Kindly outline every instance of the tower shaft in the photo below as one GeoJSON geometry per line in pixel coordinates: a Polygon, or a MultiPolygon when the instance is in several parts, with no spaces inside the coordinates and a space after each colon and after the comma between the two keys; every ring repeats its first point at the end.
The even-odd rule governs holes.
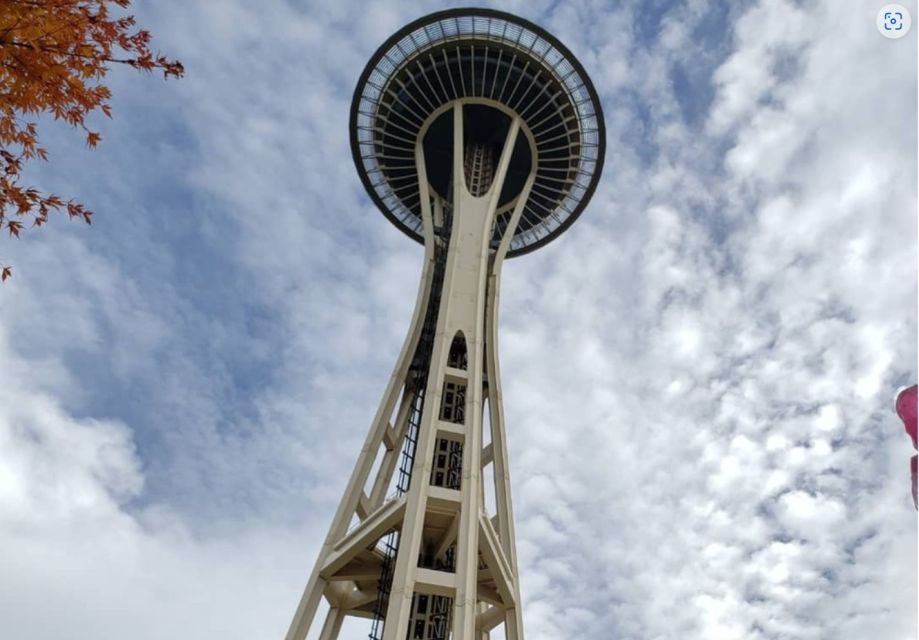
{"type": "Polygon", "coordinates": [[[522,639],[521,607],[497,348],[499,282],[504,259],[529,253],[558,237],[577,219],[595,190],[603,164],[605,133],[599,97],[582,66],[564,45],[540,27],[518,17],[491,9],[468,8],[440,11],[411,22],[387,39],[370,58],[355,88],[350,111],[351,151],[359,177],[378,208],[397,228],[424,245],[425,259],[411,327],[287,635],[287,640],[305,640],[324,597],[329,606],[318,638],[337,639],[346,615],[371,618],[371,640],[485,640],[500,623],[508,640],[522,639]]]}
{"type": "Polygon", "coordinates": [[[414,144],[425,248],[425,261],[411,328],[287,635],[287,640],[305,640],[324,595],[330,606],[319,638],[337,639],[345,614],[374,619],[371,637],[380,640],[428,639],[485,640],[492,628],[504,622],[507,640],[522,639],[521,613],[497,347],[498,299],[501,267],[537,174],[535,158],[515,204],[504,212],[503,234],[495,241],[496,220],[501,194],[518,136],[533,137],[519,116],[495,103],[511,119],[502,146],[471,145],[464,129],[464,109],[485,99],[458,99],[429,116],[414,144]],[[429,188],[423,135],[437,116],[453,110],[452,179],[449,202],[429,188]],[[489,513],[486,491],[493,491],[493,513],[489,513]]]}

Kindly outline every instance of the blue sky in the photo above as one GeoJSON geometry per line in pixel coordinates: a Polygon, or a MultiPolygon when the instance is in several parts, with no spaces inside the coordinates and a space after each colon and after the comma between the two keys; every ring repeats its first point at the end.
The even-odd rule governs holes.
{"type": "MultiPolygon", "coordinates": [[[[605,176],[585,214],[560,240],[504,266],[500,348],[527,638],[700,639],[914,639],[916,626],[916,515],[908,492],[910,444],[892,410],[896,390],[916,381],[916,36],[887,41],[874,28],[876,5],[858,2],[535,2],[482,3],[516,13],[549,29],[582,60],[603,101],[608,133],[605,176]]],[[[0,616],[11,638],[279,638],[286,629],[346,480],[408,327],[422,252],[374,210],[354,171],[348,147],[347,112],[353,87],[367,58],[388,35],[412,19],[454,3],[163,1],[135,7],[158,48],[186,64],[186,78],[167,82],[118,69],[110,75],[115,118],[99,124],[104,140],[93,152],[65,127],[42,123],[52,162],[32,168],[31,180],[46,189],[79,199],[96,211],[92,227],[60,219],[18,241],[0,240],[0,258],[16,270],[0,297],[0,616]]],[[[350,639],[367,637],[358,622],[345,627],[350,639]]]]}

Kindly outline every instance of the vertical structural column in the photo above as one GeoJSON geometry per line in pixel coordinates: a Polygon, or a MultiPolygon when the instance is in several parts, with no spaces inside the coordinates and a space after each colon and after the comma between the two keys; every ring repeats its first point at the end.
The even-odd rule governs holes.
{"type": "Polygon", "coordinates": [[[499,365],[497,354],[497,334],[500,273],[493,272],[489,278],[488,309],[486,315],[488,347],[487,368],[489,384],[489,406],[494,470],[495,504],[497,512],[497,531],[500,543],[511,565],[514,577],[515,606],[507,609],[505,613],[505,640],[523,640],[523,634],[521,598],[519,588],[519,578],[513,519],[508,458],[499,365]]]}
{"type": "MultiPolygon", "coordinates": [[[[427,205],[421,207],[425,240],[425,260],[411,325],[378,409],[359,455],[312,572],[305,587],[293,619],[284,640],[305,640],[316,614],[319,603],[328,585],[328,581],[321,575],[321,570],[336,544],[341,542],[348,530],[349,525],[356,514],[364,493],[363,489],[371,473],[374,461],[388,429],[390,429],[389,419],[407,383],[411,361],[419,342],[434,276],[434,249],[433,228],[428,191],[425,181],[421,191],[427,205]]],[[[392,469],[387,466],[384,472],[392,473],[392,469]]],[[[388,477],[379,484],[388,484],[388,477]]],[[[337,628],[332,637],[337,637],[337,628]]]]}
{"type": "Polygon", "coordinates": [[[535,181],[535,160],[521,193],[516,206],[490,266],[488,277],[485,319],[486,349],[486,369],[488,377],[488,402],[494,464],[495,501],[499,542],[511,565],[515,603],[505,611],[505,640],[523,640],[522,611],[510,484],[509,468],[498,352],[498,319],[501,267],[509,245],[535,181]]]}
{"type": "Polygon", "coordinates": [[[464,138],[461,102],[456,108],[454,122],[454,235],[456,241],[451,243],[451,251],[455,250],[456,260],[453,271],[452,290],[443,304],[450,304],[445,317],[451,335],[463,330],[469,350],[465,439],[461,490],[462,498],[457,535],[456,592],[453,621],[453,638],[473,638],[478,604],[479,525],[484,506],[482,499],[481,454],[483,439],[483,372],[485,368],[485,321],[488,271],[490,264],[490,247],[496,211],[520,126],[519,118],[512,118],[491,185],[485,193],[477,197],[471,193],[462,179],[464,138]]]}
{"type": "Polygon", "coordinates": [[[338,637],[344,618],[344,612],[341,608],[332,606],[329,610],[318,640],[334,640],[338,637]]]}

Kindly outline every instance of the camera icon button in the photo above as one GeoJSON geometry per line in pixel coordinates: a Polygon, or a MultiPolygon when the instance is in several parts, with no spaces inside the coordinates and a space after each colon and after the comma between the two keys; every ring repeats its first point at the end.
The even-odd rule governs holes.
{"type": "Polygon", "coordinates": [[[908,10],[902,5],[898,4],[886,4],[878,11],[876,22],[879,32],[885,37],[891,39],[898,39],[903,37],[909,32],[911,25],[911,17],[908,10]]]}

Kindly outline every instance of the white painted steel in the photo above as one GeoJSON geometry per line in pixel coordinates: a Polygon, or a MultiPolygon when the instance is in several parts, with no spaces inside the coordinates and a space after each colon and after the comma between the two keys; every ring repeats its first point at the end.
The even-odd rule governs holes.
{"type": "Polygon", "coordinates": [[[411,327],[314,569],[287,635],[287,640],[305,640],[324,593],[332,605],[322,631],[322,640],[337,639],[343,615],[368,615],[361,607],[368,601],[357,585],[373,571],[351,571],[356,580],[337,575],[379,536],[392,526],[401,531],[382,639],[405,640],[411,615],[412,596],[417,590],[453,597],[452,639],[481,639],[503,618],[507,640],[523,640],[507,455],[497,359],[497,301],[501,267],[536,175],[535,160],[497,249],[491,243],[498,201],[517,135],[524,135],[531,146],[535,144],[531,133],[513,110],[485,98],[460,99],[433,112],[421,129],[414,155],[419,178],[425,241],[425,263],[411,327]],[[435,217],[441,224],[444,212],[427,186],[422,139],[427,127],[444,109],[454,109],[454,177],[463,177],[463,107],[482,103],[501,109],[512,118],[491,187],[480,197],[472,196],[463,179],[454,179],[451,231],[410,487],[404,497],[385,503],[382,496],[391,482],[408,420],[406,388],[411,360],[419,341],[433,275],[435,217]],[[455,509],[451,526],[437,546],[437,554],[456,544],[455,574],[417,566],[427,518],[448,508],[455,509]],[[437,438],[453,430],[461,431],[463,446],[461,489],[454,492],[429,483],[437,438]],[[439,419],[443,382],[464,379],[467,385],[464,424],[447,424],[439,419]],[[497,511],[493,526],[483,500],[483,404],[487,397],[492,440],[486,451],[493,464],[497,511]],[[452,340],[459,331],[466,337],[467,368],[464,372],[447,366],[452,340]],[[483,574],[496,582],[497,590],[480,587],[479,555],[489,564],[483,574]],[[382,450],[383,459],[374,478],[370,478],[376,456],[382,450]],[[349,531],[349,524],[356,518],[362,521],[349,531]],[[329,584],[342,585],[341,591],[330,590],[329,584]],[[369,482],[372,489],[369,497],[363,489],[369,482]],[[394,423],[389,423],[400,399],[394,423]],[[457,494],[458,501],[445,498],[457,494]]]}

